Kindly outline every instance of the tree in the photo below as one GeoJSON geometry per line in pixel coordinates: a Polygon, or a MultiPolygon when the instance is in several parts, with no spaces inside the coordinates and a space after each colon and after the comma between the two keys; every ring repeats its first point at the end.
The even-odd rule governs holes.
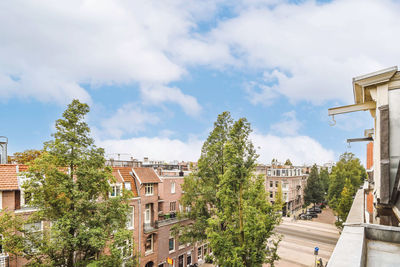
{"type": "Polygon", "coordinates": [[[304,199],[307,206],[311,203],[315,204],[316,203],[321,202],[324,198],[324,192],[321,181],[319,177],[317,166],[314,164],[312,168],[309,176],[307,180],[307,184],[304,191],[304,199]]]}
{"type": "Polygon", "coordinates": [[[273,206],[268,202],[265,190],[263,178],[255,176],[254,172],[257,155],[249,137],[251,131],[250,124],[244,119],[233,122],[228,112],[223,112],[218,118],[212,131],[203,146],[201,156],[199,160],[198,169],[192,176],[186,177],[183,187],[185,194],[183,198],[184,205],[190,208],[188,216],[194,220],[194,224],[184,229],[184,236],[190,237],[194,240],[202,240],[207,239],[210,243],[216,263],[221,266],[261,266],[266,262],[272,263],[277,259],[276,250],[277,242],[272,246],[267,248],[268,240],[272,237],[274,226],[280,221],[280,216],[276,214],[273,206]]]}
{"type": "Polygon", "coordinates": [[[38,157],[41,155],[42,151],[33,149],[29,149],[22,152],[15,152],[12,157],[11,160],[17,164],[27,164],[33,161],[38,157]]]}
{"type": "MultiPolygon", "coordinates": [[[[24,234],[22,242],[15,241],[15,245],[11,245],[6,248],[9,252],[23,256],[29,260],[29,264],[33,266],[95,266],[121,266],[123,261],[123,251],[133,251],[132,233],[126,229],[127,214],[128,208],[127,200],[130,196],[128,192],[124,190],[123,195],[115,198],[108,198],[111,191],[109,182],[114,180],[109,167],[105,167],[104,150],[95,146],[93,139],[89,137],[90,130],[84,119],[89,110],[88,104],[81,104],[78,100],[73,100],[63,114],[63,118],[56,121],[56,132],[52,135],[54,139],[45,143],[43,153],[30,164],[27,174],[28,179],[23,186],[25,193],[32,196],[27,204],[38,208],[30,217],[16,228],[24,234]],[[51,226],[44,227],[43,234],[34,233],[35,222],[51,222],[51,226]],[[110,256],[102,253],[107,246],[110,250],[110,256]]],[[[132,260],[126,262],[127,266],[134,265],[132,260]]],[[[15,235],[20,239],[22,235],[15,235]]],[[[9,241],[13,237],[7,236],[9,241]]]]}
{"type": "Polygon", "coordinates": [[[275,195],[274,202],[276,209],[276,210],[281,212],[283,207],[285,204],[285,203],[283,199],[282,184],[280,183],[279,182],[277,191],[275,195]]]}
{"type": "Polygon", "coordinates": [[[324,169],[322,169],[320,173],[320,178],[322,185],[322,189],[323,187],[324,194],[327,194],[329,189],[329,183],[330,183],[329,179],[329,175],[328,170],[324,169]]]}
{"type": "Polygon", "coordinates": [[[292,164],[290,160],[291,159],[288,159],[286,160],[284,165],[291,166],[292,166],[292,164]]]}
{"type": "Polygon", "coordinates": [[[337,207],[337,211],[339,219],[339,224],[336,224],[340,227],[342,226],[342,222],[346,221],[347,217],[352,205],[353,201],[353,197],[355,193],[354,190],[353,186],[350,179],[348,178],[347,178],[343,189],[341,193],[340,199],[337,207]]]}
{"type": "Polygon", "coordinates": [[[340,156],[340,159],[337,163],[335,167],[333,167],[332,172],[329,177],[330,182],[328,192],[328,198],[330,207],[336,210],[337,205],[340,201],[342,191],[345,185],[346,179],[349,179],[353,187],[354,188],[358,188],[363,182],[367,176],[366,172],[359,159],[355,157],[355,155],[351,153],[345,153],[340,156]]]}

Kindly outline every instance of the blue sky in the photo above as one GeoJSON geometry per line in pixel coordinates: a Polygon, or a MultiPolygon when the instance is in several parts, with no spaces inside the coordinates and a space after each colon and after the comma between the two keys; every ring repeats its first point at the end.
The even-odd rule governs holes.
{"type": "Polygon", "coordinates": [[[9,153],[32,148],[40,149],[54,130],[54,122],[74,97],[91,104],[91,114],[87,117],[97,144],[105,148],[108,155],[119,153],[141,159],[145,156],[160,160],[197,160],[202,144],[218,114],[226,110],[231,112],[234,118],[245,117],[250,121],[254,130],[252,138],[258,149],[261,162],[270,162],[272,156],[283,161],[288,157],[296,164],[322,163],[336,159],[345,151],[353,152],[365,162],[365,143],[352,144],[350,148],[346,146],[346,138],[362,137],[364,129],[372,127],[372,118],[365,112],[336,116],[336,126],[330,127],[327,108],[353,103],[351,78],[397,64],[400,58],[398,30],[400,5],[398,1],[347,0],[331,1],[290,1],[264,0],[232,1],[194,1],[172,0],[160,1],[65,1],[55,4],[51,1],[16,1],[0,3],[0,109],[2,115],[0,134],[9,137],[9,153]]]}

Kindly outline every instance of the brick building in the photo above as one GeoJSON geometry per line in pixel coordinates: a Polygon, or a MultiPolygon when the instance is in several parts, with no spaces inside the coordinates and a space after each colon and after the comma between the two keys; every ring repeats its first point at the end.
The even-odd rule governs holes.
{"type": "MultiPolygon", "coordinates": [[[[115,178],[115,183],[110,184],[112,188],[110,198],[122,194],[123,189],[132,191],[133,196],[129,204],[131,206],[127,228],[131,230],[134,240],[136,253],[139,257],[140,267],[166,266],[167,257],[173,260],[173,266],[183,267],[204,260],[204,255],[208,253],[207,245],[183,244],[179,242],[179,236],[174,236],[171,229],[175,224],[187,224],[191,222],[186,219],[178,219],[177,213],[183,208],[179,201],[182,195],[181,186],[188,171],[170,170],[164,170],[160,169],[156,172],[153,168],[137,167],[113,167],[112,173],[115,178]]],[[[21,215],[27,215],[36,210],[25,205],[25,196],[21,186],[25,178],[23,172],[27,169],[25,165],[4,164],[0,166],[0,207],[21,215]]],[[[0,241],[0,266],[22,266],[27,262],[24,258],[10,256],[3,250],[0,241]]],[[[35,230],[40,231],[49,226],[47,222],[38,222],[35,230]]]]}
{"type": "Polygon", "coordinates": [[[308,175],[303,171],[305,171],[304,167],[299,167],[288,165],[276,164],[271,165],[258,165],[256,168],[256,173],[265,176],[265,185],[266,191],[270,201],[274,203],[275,196],[277,192],[279,184],[282,186],[282,190],[283,198],[285,204],[283,208],[283,214],[292,213],[297,210],[301,208],[304,203],[304,189],[306,185],[308,175]]]}

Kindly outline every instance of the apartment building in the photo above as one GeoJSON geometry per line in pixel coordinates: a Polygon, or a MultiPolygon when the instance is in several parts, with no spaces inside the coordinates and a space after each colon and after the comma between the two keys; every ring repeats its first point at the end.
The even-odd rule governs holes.
{"type": "MultiPolygon", "coordinates": [[[[172,227],[178,224],[187,224],[191,222],[186,219],[179,219],[177,214],[182,208],[180,201],[183,192],[181,186],[188,171],[172,170],[164,170],[160,169],[156,172],[153,168],[139,167],[113,167],[111,171],[116,180],[111,184],[112,190],[109,197],[115,197],[122,194],[123,189],[132,191],[133,196],[129,204],[131,208],[127,227],[132,233],[135,244],[136,253],[139,257],[140,267],[163,266],[171,266],[167,264],[168,259],[173,262],[172,266],[182,267],[204,261],[204,256],[209,252],[206,244],[182,244],[179,240],[179,235],[173,234],[172,227]]],[[[28,215],[36,209],[25,205],[25,195],[21,186],[26,178],[23,172],[27,170],[27,166],[12,164],[1,164],[0,169],[0,207],[21,215],[28,215]]],[[[3,250],[0,241],[0,266],[20,267],[26,264],[26,260],[19,257],[14,257],[3,250]]],[[[38,222],[35,228],[38,232],[51,225],[46,222],[38,222]]]]}
{"type": "Polygon", "coordinates": [[[359,111],[368,111],[372,117],[371,124],[372,128],[364,130],[364,136],[346,140],[350,142],[367,142],[367,167],[368,179],[357,192],[340,238],[329,261],[328,267],[345,266],[398,266],[400,261],[400,147],[400,72],[396,66],[353,78],[353,84],[354,104],[329,109],[328,114],[333,117],[340,114],[359,111]]]}
{"type": "Polygon", "coordinates": [[[278,186],[281,185],[282,189],[283,197],[285,204],[282,211],[285,216],[288,212],[292,213],[297,210],[301,208],[304,203],[304,189],[306,185],[308,175],[304,173],[304,168],[289,165],[275,164],[270,165],[258,165],[256,168],[256,173],[265,176],[265,185],[266,191],[270,201],[274,202],[275,197],[278,190],[278,186]]]}

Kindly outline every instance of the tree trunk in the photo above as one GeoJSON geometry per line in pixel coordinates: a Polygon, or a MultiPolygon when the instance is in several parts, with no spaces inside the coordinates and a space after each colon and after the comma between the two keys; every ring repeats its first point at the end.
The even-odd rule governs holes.
{"type": "MultiPolygon", "coordinates": [[[[244,185],[240,184],[239,193],[239,221],[240,239],[240,244],[242,248],[244,245],[244,235],[243,216],[243,208],[242,204],[243,200],[243,186],[244,185]]],[[[246,261],[246,257],[245,253],[242,252],[242,258],[244,266],[247,266],[246,261]]]]}

